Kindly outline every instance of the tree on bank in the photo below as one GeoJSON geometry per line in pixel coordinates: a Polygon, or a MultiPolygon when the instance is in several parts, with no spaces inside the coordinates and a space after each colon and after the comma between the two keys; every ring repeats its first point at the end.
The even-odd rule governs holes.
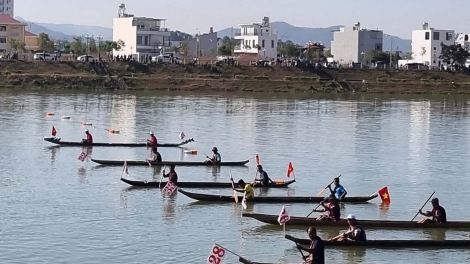
{"type": "Polygon", "coordinates": [[[12,39],[9,40],[9,44],[12,50],[16,51],[20,51],[24,52],[26,50],[25,47],[25,43],[17,39],[12,38],[12,39]]]}
{"type": "Polygon", "coordinates": [[[448,64],[452,66],[456,65],[459,66],[464,66],[467,60],[470,56],[470,55],[469,51],[464,48],[461,44],[446,45],[442,43],[441,44],[442,50],[441,55],[438,57],[443,60],[443,62],[448,64]]]}
{"type": "MultiPolygon", "coordinates": [[[[366,62],[375,63],[379,61],[381,61],[385,63],[390,63],[390,54],[389,52],[379,51],[377,50],[373,50],[368,52],[364,55],[364,59],[366,62]]],[[[397,54],[392,53],[392,61],[397,61],[402,58],[401,57],[396,55],[397,54]]]]}
{"type": "Polygon", "coordinates": [[[40,50],[48,52],[53,52],[55,49],[55,45],[54,41],[51,40],[48,34],[44,33],[40,33],[38,37],[39,47],[40,50]]]}
{"type": "Polygon", "coordinates": [[[289,40],[287,41],[278,43],[278,53],[284,56],[284,57],[291,58],[296,57],[300,55],[300,50],[298,46],[291,41],[289,40]]]}

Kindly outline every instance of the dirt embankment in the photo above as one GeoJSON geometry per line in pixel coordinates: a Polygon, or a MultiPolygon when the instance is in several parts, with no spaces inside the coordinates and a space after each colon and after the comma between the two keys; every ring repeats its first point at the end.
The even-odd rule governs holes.
{"type": "Polygon", "coordinates": [[[348,69],[305,70],[292,67],[213,66],[209,65],[194,66],[188,65],[161,65],[149,66],[132,63],[112,63],[106,66],[72,62],[0,61],[0,87],[12,88],[75,89],[154,90],[207,91],[239,91],[262,92],[345,93],[397,93],[420,94],[424,93],[457,94],[470,94],[470,76],[463,73],[451,73],[439,71],[391,71],[348,69]]]}

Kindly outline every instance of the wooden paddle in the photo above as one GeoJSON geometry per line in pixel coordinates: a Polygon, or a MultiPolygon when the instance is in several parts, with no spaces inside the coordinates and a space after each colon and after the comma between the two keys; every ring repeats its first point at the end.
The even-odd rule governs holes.
{"type": "MultiPolygon", "coordinates": [[[[334,182],[334,179],[333,181],[318,193],[317,196],[321,196],[325,190],[329,188],[334,182]]],[[[340,175],[337,177],[335,178],[339,178],[342,176],[340,175]]]]}
{"type": "Polygon", "coordinates": [[[303,253],[301,249],[298,248],[299,244],[296,242],[294,237],[286,234],[285,237],[286,239],[290,240],[296,244],[296,247],[299,251],[302,256],[303,260],[305,261],[307,258],[303,253]]]}
{"type": "Polygon", "coordinates": [[[235,189],[235,186],[232,175],[231,170],[229,170],[231,182],[232,184],[233,194],[234,192],[233,196],[236,203],[238,204],[238,195],[235,189]]]}
{"type": "Polygon", "coordinates": [[[163,171],[163,175],[161,177],[159,185],[159,189],[161,189],[162,180],[163,180],[165,172],[166,166],[165,164],[163,171]]]}
{"type": "Polygon", "coordinates": [[[335,237],[328,239],[328,241],[335,240],[345,235],[347,235],[353,232],[353,230],[346,232],[339,235],[335,237]]]}
{"type": "Polygon", "coordinates": [[[207,159],[211,161],[213,165],[215,165],[214,161],[210,158],[209,159],[209,155],[208,157],[204,152],[204,156],[205,155],[207,159]]]}
{"type": "Polygon", "coordinates": [[[318,206],[309,213],[306,217],[308,217],[318,209],[322,204],[322,203],[326,201],[326,197],[322,202],[320,202],[318,206]]]}
{"type": "Polygon", "coordinates": [[[426,205],[435,193],[435,190],[426,201],[421,208],[416,214],[411,221],[412,223],[416,217],[417,217],[419,213],[426,205]]]}

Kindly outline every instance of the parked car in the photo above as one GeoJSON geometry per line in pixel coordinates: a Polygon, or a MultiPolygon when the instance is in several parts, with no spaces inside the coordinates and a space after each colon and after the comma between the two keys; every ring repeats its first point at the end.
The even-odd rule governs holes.
{"type": "Polygon", "coordinates": [[[171,59],[171,56],[166,54],[164,55],[160,55],[152,57],[152,63],[170,63],[171,59]]]}
{"type": "Polygon", "coordinates": [[[88,62],[97,62],[98,60],[98,58],[94,58],[93,56],[89,55],[82,55],[78,57],[77,56],[77,61],[84,62],[86,62],[87,61],[87,57],[88,57],[88,62]]]}
{"type": "Polygon", "coordinates": [[[48,53],[36,53],[33,55],[33,59],[36,60],[48,61],[52,61],[56,60],[56,55],[52,55],[48,53]]]}

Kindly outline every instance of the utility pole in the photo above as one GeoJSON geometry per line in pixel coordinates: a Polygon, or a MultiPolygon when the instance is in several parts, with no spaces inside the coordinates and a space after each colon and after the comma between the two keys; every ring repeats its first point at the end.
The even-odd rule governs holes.
{"type": "Polygon", "coordinates": [[[99,33],[97,37],[98,41],[98,57],[100,62],[101,60],[100,52],[101,46],[101,41],[103,38],[104,37],[100,34],[99,33]]]}
{"type": "Polygon", "coordinates": [[[88,33],[85,35],[86,41],[86,62],[88,62],[89,48],[89,40],[91,37],[88,33]]]}

